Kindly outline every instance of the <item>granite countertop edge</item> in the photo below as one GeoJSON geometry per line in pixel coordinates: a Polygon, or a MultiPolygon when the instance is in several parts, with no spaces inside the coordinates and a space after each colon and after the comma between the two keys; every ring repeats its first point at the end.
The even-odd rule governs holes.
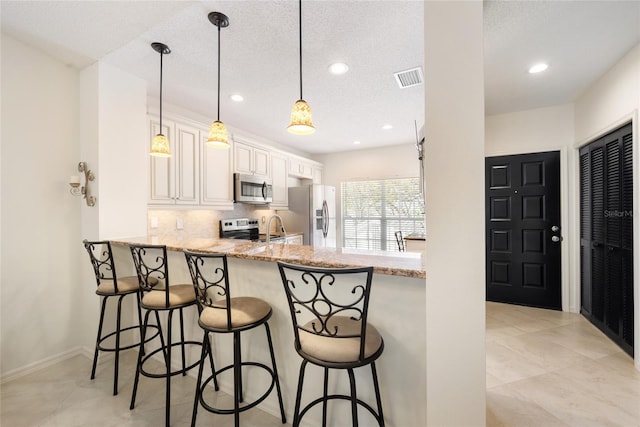
{"type": "Polygon", "coordinates": [[[185,250],[214,253],[226,253],[228,257],[242,259],[272,262],[280,261],[289,263],[319,267],[336,268],[374,266],[374,273],[388,275],[412,278],[425,278],[424,254],[415,252],[396,253],[383,251],[369,251],[341,248],[324,248],[305,245],[279,244],[272,244],[268,250],[265,243],[256,243],[244,240],[205,238],[174,238],[147,236],[139,237],[108,239],[115,245],[127,246],[133,244],[166,245],[168,250],[177,251],[185,250]]]}

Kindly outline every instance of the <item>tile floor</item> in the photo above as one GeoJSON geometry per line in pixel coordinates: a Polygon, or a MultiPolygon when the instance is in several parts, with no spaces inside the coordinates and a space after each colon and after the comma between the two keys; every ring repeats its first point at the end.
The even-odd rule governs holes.
{"type": "Polygon", "coordinates": [[[640,427],[640,372],[634,368],[632,359],[579,314],[493,303],[487,303],[486,329],[487,375],[487,426],[607,426],[640,427]]]}
{"type": "MultiPolygon", "coordinates": [[[[578,314],[492,303],[487,303],[487,426],[607,426],[640,427],[640,372],[634,369],[632,359],[578,314]]],[[[3,427],[38,426],[160,426],[164,424],[164,388],[160,381],[145,379],[141,381],[135,410],[129,411],[131,387],[135,353],[126,351],[122,359],[119,396],[112,397],[112,364],[106,361],[99,365],[96,380],[89,380],[91,361],[83,355],[79,355],[40,371],[3,384],[1,391],[0,423],[3,427]]],[[[172,426],[189,426],[195,380],[188,377],[174,377],[172,384],[173,403],[172,426]]],[[[279,419],[256,408],[242,414],[242,425],[249,427],[270,427],[283,426],[279,419]]],[[[200,409],[197,425],[233,426],[233,417],[214,415],[200,409]]]]}

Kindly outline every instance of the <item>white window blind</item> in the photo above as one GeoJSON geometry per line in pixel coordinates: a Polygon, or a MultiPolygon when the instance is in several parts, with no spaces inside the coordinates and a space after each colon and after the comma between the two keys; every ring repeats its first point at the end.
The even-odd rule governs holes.
{"type": "Polygon", "coordinates": [[[398,251],[395,236],[395,231],[402,231],[405,236],[413,232],[424,232],[424,206],[420,193],[419,178],[404,178],[398,179],[343,182],[341,186],[342,204],[342,247],[375,250],[398,251]]]}

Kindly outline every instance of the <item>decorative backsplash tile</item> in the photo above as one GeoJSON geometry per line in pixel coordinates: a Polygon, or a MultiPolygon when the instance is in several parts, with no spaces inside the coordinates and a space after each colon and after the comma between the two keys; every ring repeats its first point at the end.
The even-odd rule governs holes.
{"type": "MultiPolygon", "coordinates": [[[[260,233],[266,232],[266,220],[277,211],[268,209],[259,209],[259,206],[237,203],[232,211],[200,210],[166,210],[158,209],[148,210],[148,227],[147,232],[148,236],[162,238],[172,237],[185,238],[219,238],[220,220],[230,218],[257,218],[259,221],[260,233]],[[183,229],[177,228],[180,223],[183,229]]],[[[274,226],[276,222],[271,224],[274,226]]]]}

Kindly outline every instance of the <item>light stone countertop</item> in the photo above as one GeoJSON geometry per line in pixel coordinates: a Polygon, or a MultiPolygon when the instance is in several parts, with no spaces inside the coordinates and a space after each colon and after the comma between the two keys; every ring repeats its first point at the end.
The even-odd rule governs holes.
{"type": "Polygon", "coordinates": [[[334,268],[374,266],[374,273],[404,277],[421,278],[426,278],[424,254],[419,252],[402,252],[372,251],[359,249],[314,247],[306,245],[296,245],[276,243],[267,248],[264,243],[256,243],[244,240],[204,238],[163,238],[150,236],[146,237],[111,239],[113,245],[143,244],[166,245],[168,250],[178,251],[187,250],[204,252],[225,253],[230,257],[253,260],[272,262],[280,261],[303,265],[334,268]]]}

